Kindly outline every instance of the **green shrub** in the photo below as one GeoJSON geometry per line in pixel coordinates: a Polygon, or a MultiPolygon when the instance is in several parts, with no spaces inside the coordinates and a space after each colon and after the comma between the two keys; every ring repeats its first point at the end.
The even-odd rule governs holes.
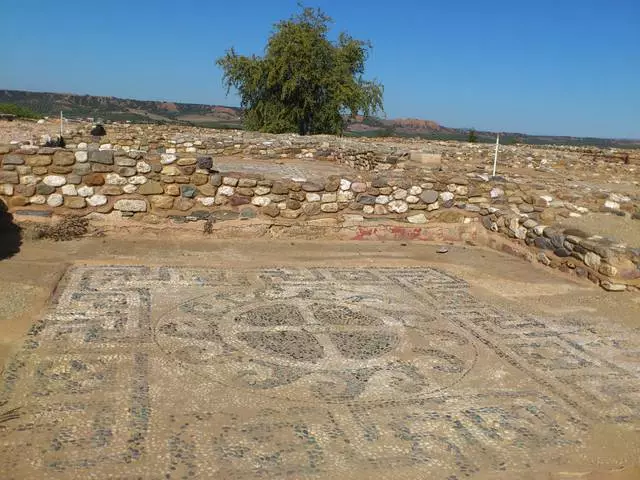
{"type": "Polygon", "coordinates": [[[34,112],[24,107],[19,106],[14,104],[0,103],[0,113],[14,115],[19,118],[39,118],[40,116],[34,112]]]}

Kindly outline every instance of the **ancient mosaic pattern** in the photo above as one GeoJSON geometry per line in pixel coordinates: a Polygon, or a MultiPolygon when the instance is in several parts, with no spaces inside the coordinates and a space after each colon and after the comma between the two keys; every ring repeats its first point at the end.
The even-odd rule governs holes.
{"type": "Polygon", "coordinates": [[[11,412],[0,425],[0,477],[5,478],[199,478],[349,478],[357,473],[372,478],[465,478],[480,474],[508,475],[536,468],[538,460],[561,463],[566,453],[582,449],[591,424],[606,422],[622,429],[640,424],[640,335],[635,331],[610,328],[604,333],[580,321],[558,321],[503,312],[473,299],[463,282],[435,269],[271,269],[244,271],[186,268],[112,266],[71,268],[47,316],[35,326],[23,348],[5,370],[0,406],[11,412]]]}

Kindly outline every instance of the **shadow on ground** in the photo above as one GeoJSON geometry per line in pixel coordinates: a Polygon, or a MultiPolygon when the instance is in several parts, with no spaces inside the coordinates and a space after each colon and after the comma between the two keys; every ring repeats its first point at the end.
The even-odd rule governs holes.
{"type": "Polygon", "coordinates": [[[1,260],[11,257],[20,251],[20,247],[22,243],[22,229],[13,222],[13,215],[9,214],[6,204],[0,199],[0,260],[1,260]]]}

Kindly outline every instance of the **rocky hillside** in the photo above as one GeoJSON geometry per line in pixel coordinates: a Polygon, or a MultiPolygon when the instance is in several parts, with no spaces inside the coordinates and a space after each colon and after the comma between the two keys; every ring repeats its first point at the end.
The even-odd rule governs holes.
{"type": "Polygon", "coordinates": [[[62,110],[67,118],[100,118],[106,121],[122,121],[162,123],[182,123],[221,128],[226,127],[239,128],[241,124],[241,112],[240,108],[213,105],[193,104],[125,99],[114,97],[18,91],[12,90],[0,90],[0,103],[8,103],[20,105],[45,116],[57,116],[62,110]]]}

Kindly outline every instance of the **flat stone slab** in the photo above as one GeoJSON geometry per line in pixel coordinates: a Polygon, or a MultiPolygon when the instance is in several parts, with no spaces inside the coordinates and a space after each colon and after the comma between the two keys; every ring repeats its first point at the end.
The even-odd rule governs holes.
{"type": "Polygon", "coordinates": [[[91,266],[68,269],[52,309],[33,329],[21,351],[7,365],[0,394],[0,477],[5,478],[355,478],[520,478],[578,456],[589,447],[591,426],[605,424],[616,431],[631,431],[640,425],[640,333],[620,327],[605,334],[574,320],[561,323],[502,311],[473,298],[464,282],[432,268],[305,268],[249,270],[128,266],[91,266]]]}

